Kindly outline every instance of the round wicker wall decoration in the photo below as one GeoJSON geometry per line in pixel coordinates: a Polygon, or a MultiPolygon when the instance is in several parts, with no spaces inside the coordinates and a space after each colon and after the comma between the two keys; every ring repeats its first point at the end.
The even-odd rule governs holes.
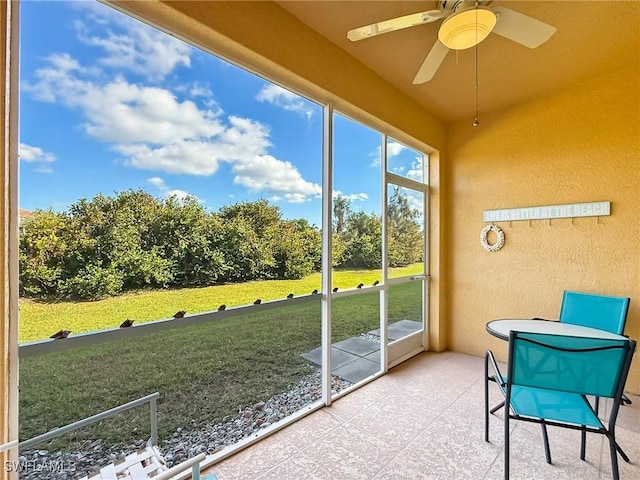
{"type": "Polygon", "coordinates": [[[503,230],[499,226],[492,224],[483,227],[481,231],[480,237],[481,245],[486,251],[493,252],[500,250],[504,245],[505,240],[505,236],[503,230]],[[490,244],[487,237],[490,231],[494,232],[497,238],[496,243],[490,244]]]}

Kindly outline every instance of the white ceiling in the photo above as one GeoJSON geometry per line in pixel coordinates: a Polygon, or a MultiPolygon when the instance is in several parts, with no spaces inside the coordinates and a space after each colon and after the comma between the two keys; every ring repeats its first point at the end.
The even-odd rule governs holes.
{"type": "MultiPolygon", "coordinates": [[[[484,112],[504,108],[570,84],[640,64],[640,1],[516,1],[494,0],[490,6],[505,6],[554,26],[558,29],[550,40],[536,49],[530,49],[493,33],[479,45],[479,112],[484,112]]],[[[357,42],[350,42],[345,35],[349,29],[402,15],[439,8],[436,1],[287,1],[278,2],[283,8],[394,85],[446,123],[474,116],[475,56],[474,49],[457,52],[450,51],[432,80],[421,85],[412,85],[413,78],[436,39],[440,21],[382,35],[357,42]]]]}

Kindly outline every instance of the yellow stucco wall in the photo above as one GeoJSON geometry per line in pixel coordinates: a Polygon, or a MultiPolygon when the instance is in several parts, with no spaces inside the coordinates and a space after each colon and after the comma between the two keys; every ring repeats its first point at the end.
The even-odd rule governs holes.
{"type": "MultiPolygon", "coordinates": [[[[451,126],[448,139],[449,173],[445,182],[448,203],[447,249],[445,267],[450,276],[448,291],[448,344],[451,349],[481,355],[488,346],[505,358],[506,344],[485,334],[485,324],[490,318],[533,317],[557,318],[564,289],[631,297],[626,333],[633,338],[640,339],[640,77],[637,65],[632,69],[571,86],[563,90],[496,113],[481,116],[481,127],[474,129],[467,120],[451,126]],[[507,222],[496,222],[505,230],[506,244],[499,252],[485,252],[479,244],[483,210],[611,200],[611,217],[586,218],[507,222]]],[[[640,393],[640,359],[637,355],[627,385],[629,390],[640,393]]]]}

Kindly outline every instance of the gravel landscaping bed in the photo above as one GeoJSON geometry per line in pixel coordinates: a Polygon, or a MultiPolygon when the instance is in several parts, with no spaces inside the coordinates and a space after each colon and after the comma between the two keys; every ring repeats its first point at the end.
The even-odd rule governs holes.
{"type": "MultiPolygon", "coordinates": [[[[212,454],[249,436],[288,416],[321,398],[321,373],[319,369],[315,372],[303,378],[288,391],[277,395],[265,401],[241,409],[234,415],[225,418],[222,423],[178,428],[170,437],[161,442],[159,446],[168,466],[172,466],[200,453],[204,452],[212,454]]],[[[145,443],[142,439],[126,446],[108,445],[99,440],[71,446],[69,451],[51,453],[46,450],[35,450],[21,451],[17,468],[20,472],[20,480],[73,480],[88,474],[143,447],[145,443]]],[[[336,393],[349,387],[351,383],[337,377],[332,378],[332,391],[336,393]]]]}

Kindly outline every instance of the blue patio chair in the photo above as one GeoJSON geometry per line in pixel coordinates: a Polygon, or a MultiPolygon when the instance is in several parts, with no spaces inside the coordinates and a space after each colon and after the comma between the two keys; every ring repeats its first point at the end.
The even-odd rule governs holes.
{"type": "MultiPolygon", "coordinates": [[[[564,290],[559,319],[560,322],[585,326],[599,329],[622,335],[625,327],[630,299],[626,297],[609,296],[564,290]]],[[[631,400],[623,393],[622,404],[631,404],[631,400]]],[[[597,415],[599,409],[599,398],[595,397],[595,410],[597,415]]],[[[623,458],[627,455],[622,452],[623,458]]]]}
{"type": "MultiPolygon", "coordinates": [[[[559,317],[560,322],[579,325],[598,329],[621,335],[624,331],[630,301],[629,297],[610,296],[564,290],[559,317]]],[[[502,402],[491,409],[492,414],[504,405],[502,402]]],[[[623,403],[630,404],[631,400],[623,394],[623,403]]],[[[596,413],[598,408],[598,401],[596,396],[596,413]]],[[[546,320],[539,317],[535,319],[546,320]]]]}
{"type": "Polygon", "coordinates": [[[598,329],[603,330],[622,335],[624,331],[630,300],[628,297],[623,297],[609,296],[586,293],[571,291],[564,291],[559,320],[561,322],[585,326],[598,329]]]}
{"type": "MultiPolygon", "coordinates": [[[[617,455],[620,450],[615,438],[615,425],[626,379],[637,342],[629,339],[615,340],[530,333],[511,331],[509,341],[508,369],[506,377],[501,374],[491,351],[487,351],[485,359],[485,440],[489,442],[489,417],[488,386],[489,380],[494,380],[500,387],[509,408],[505,409],[504,422],[505,449],[504,478],[509,480],[509,450],[510,420],[518,420],[542,424],[546,462],[551,463],[551,458],[546,426],[550,425],[606,435],[609,441],[613,479],[619,480],[619,473],[617,455]],[[613,399],[607,422],[602,422],[587,399],[586,394],[613,399]],[[489,376],[489,363],[493,366],[494,373],[489,376]]],[[[581,460],[585,459],[584,434],[581,440],[581,460]]]]}

